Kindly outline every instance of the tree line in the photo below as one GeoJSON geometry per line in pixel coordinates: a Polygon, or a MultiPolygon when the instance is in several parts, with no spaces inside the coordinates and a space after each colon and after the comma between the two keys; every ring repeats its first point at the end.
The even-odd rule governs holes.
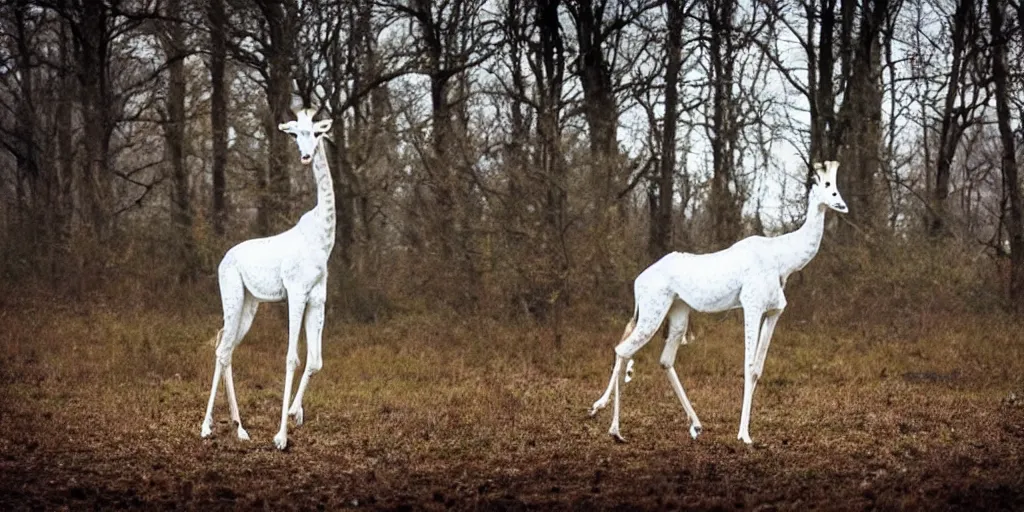
{"type": "Polygon", "coordinates": [[[222,249],[249,236],[270,235],[289,227],[312,202],[312,181],[278,123],[289,120],[293,92],[314,101],[334,122],[328,152],[339,215],[332,267],[339,292],[358,304],[379,279],[466,310],[490,301],[535,318],[556,318],[570,301],[619,297],[635,272],[671,250],[718,250],[749,234],[776,234],[803,219],[805,181],[812,161],[840,160],[839,185],[851,212],[829,228],[835,243],[853,245],[880,239],[913,240],[927,251],[958,243],[976,247],[1006,267],[1009,304],[1024,304],[1024,217],[1018,173],[1019,146],[1024,142],[1024,37],[1019,0],[39,0],[13,0],[0,7],[0,220],[8,271],[59,275],[73,261],[110,258],[144,239],[183,282],[212,273],[222,249]]]}

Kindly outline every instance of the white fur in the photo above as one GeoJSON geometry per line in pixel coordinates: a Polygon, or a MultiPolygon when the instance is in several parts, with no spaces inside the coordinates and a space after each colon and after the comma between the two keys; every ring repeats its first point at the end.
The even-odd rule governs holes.
{"type": "Polygon", "coordinates": [[[660,362],[691,423],[690,433],[695,439],[701,431],[701,424],[684,391],[673,366],[679,345],[684,343],[690,311],[717,312],[738,308],[744,311],[745,342],[743,403],[738,438],[750,444],[749,426],[753,392],[762,371],[767,351],[776,323],[786,305],[784,290],[787,278],[810,262],[818,251],[823,232],[826,208],[846,213],[847,207],[836,187],[835,180],[838,162],[815,163],[815,179],[808,196],[808,212],[803,226],[794,232],[772,238],[757,236],[748,237],[723,250],[708,254],[670,253],[645,270],[635,280],[635,314],[615,351],[617,356],[608,389],[591,407],[591,417],[606,406],[614,391],[613,419],[609,432],[618,442],[623,440],[619,432],[619,376],[624,363],[651,339],[667,316],[669,323],[669,332],[660,362]]]}
{"type": "Polygon", "coordinates": [[[210,436],[213,420],[213,406],[219,382],[223,374],[232,420],[236,423],[238,439],[248,440],[249,436],[242,427],[234,390],[231,365],[232,353],[248,331],[260,303],[288,300],[289,331],[284,392],[280,428],[273,441],[276,447],[283,450],[287,444],[287,415],[292,415],[299,426],[303,420],[302,398],[310,377],[322,367],[321,342],[326,297],[327,263],[334,244],[336,223],[333,185],[321,139],[331,126],[330,120],[313,123],[311,110],[296,111],[297,120],[279,125],[280,130],[295,136],[303,164],[312,161],[318,200],[315,208],[305,213],[294,227],[278,235],[245,241],[231,248],[220,263],[219,276],[224,322],[216,352],[215,371],[205,418],[201,428],[201,437],[210,436]],[[297,345],[301,326],[305,323],[307,351],[306,367],[290,410],[288,406],[295,370],[299,364],[297,345]]]}

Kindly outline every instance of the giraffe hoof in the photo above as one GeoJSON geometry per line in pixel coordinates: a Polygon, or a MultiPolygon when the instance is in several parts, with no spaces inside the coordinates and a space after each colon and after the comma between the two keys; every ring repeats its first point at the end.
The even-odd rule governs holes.
{"type": "Polygon", "coordinates": [[[618,432],[611,432],[610,435],[612,436],[616,443],[622,444],[626,444],[627,443],[626,439],[621,436],[618,432]]]}
{"type": "Polygon", "coordinates": [[[211,422],[209,421],[204,421],[201,427],[201,438],[205,438],[209,437],[212,433],[211,422]]]}
{"type": "Polygon", "coordinates": [[[290,412],[290,414],[293,418],[296,426],[302,426],[304,419],[304,410],[300,407],[290,412]]]}
{"type": "Polygon", "coordinates": [[[246,430],[240,425],[239,424],[237,431],[237,436],[239,440],[244,441],[250,441],[250,437],[246,430]]]}
{"type": "Polygon", "coordinates": [[[273,439],[273,443],[278,450],[285,450],[287,443],[287,435],[283,432],[279,432],[273,439]]]}
{"type": "Polygon", "coordinates": [[[702,432],[702,426],[700,425],[692,425],[689,430],[692,439],[697,439],[697,438],[702,432]]]}

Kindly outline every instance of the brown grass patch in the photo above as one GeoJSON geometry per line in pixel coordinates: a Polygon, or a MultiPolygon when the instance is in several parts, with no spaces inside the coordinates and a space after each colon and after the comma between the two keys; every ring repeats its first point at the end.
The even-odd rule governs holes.
{"type": "Polygon", "coordinates": [[[526,325],[409,314],[375,325],[327,323],[324,346],[325,367],[313,380],[305,402],[306,424],[290,430],[290,450],[279,454],[270,444],[280,414],[286,327],[277,305],[264,305],[250,335],[236,353],[234,367],[242,416],[253,442],[236,441],[222,394],[217,401],[215,437],[203,441],[198,435],[213,368],[213,350],[205,343],[221,324],[217,313],[167,313],[144,307],[67,307],[51,302],[24,301],[0,311],[4,328],[0,338],[0,505],[3,509],[126,506],[137,508],[518,508],[756,508],[767,505],[779,509],[946,508],[1018,508],[1024,505],[1021,448],[1024,444],[1024,361],[1017,324],[1001,316],[929,317],[926,322],[833,329],[797,316],[780,322],[755,400],[752,432],[756,445],[747,448],[736,440],[741,390],[741,327],[732,314],[697,318],[695,342],[681,349],[676,367],[706,429],[700,440],[689,440],[685,417],[658,365],[660,338],[638,354],[636,378],[624,388],[622,429],[630,444],[616,445],[606,434],[611,410],[589,420],[585,413],[606,384],[613,357],[611,348],[626,318],[607,317],[566,329],[563,348],[554,350],[549,330],[526,325]]]}

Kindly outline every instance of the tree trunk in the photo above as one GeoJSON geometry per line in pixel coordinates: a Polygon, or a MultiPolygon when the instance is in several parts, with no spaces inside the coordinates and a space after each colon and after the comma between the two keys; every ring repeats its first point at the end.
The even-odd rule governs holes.
{"type": "MultiPolygon", "coordinates": [[[[541,140],[543,165],[547,178],[546,221],[552,244],[556,244],[565,221],[565,206],[567,199],[565,176],[565,164],[561,150],[560,107],[565,67],[564,44],[559,30],[558,11],[560,0],[545,0],[538,4],[537,24],[541,42],[539,46],[540,60],[543,65],[543,76],[538,81],[539,94],[538,131],[541,140]]],[[[564,260],[554,266],[560,268],[565,264],[564,260]]]]}
{"type": "Polygon", "coordinates": [[[227,23],[224,0],[210,0],[207,13],[211,36],[210,58],[211,102],[210,106],[212,146],[212,216],[214,232],[219,236],[223,236],[226,231],[227,214],[226,207],[226,197],[227,135],[227,89],[225,81],[225,71],[227,52],[226,37],[227,23]]]}
{"type": "Polygon", "coordinates": [[[952,50],[949,80],[942,112],[939,138],[938,157],[935,173],[935,186],[932,190],[929,235],[937,238],[948,234],[946,214],[946,206],[950,185],[950,170],[965,126],[958,121],[955,103],[966,76],[964,58],[968,32],[974,32],[969,27],[976,23],[975,4],[973,0],[958,0],[955,14],[951,17],[952,27],[952,50]]]}
{"type": "MultiPolygon", "coordinates": [[[[336,252],[345,272],[349,272],[353,262],[354,245],[356,241],[357,206],[360,193],[356,167],[362,155],[371,150],[363,145],[372,144],[372,132],[379,127],[366,123],[364,112],[367,108],[365,98],[356,98],[354,104],[350,105],[352,120],[351,126],[341,114],[342,104],[341,87],[337,94],[332,94],[332,110],[335,114],[334,134],[336,142],[332,170],[335,174],[335,193],[337,204],[336,252]]],[[[374,64],[376,50],[371,26],[372,2],[355,2],[347,6],[345,13],[349,36],[345,44],[344,53],[338,52],[334,54],[336,60],[334,73],[337,82],[347,81],[352,84],[346,95],[352,101],[372,78],[371,74],[377,72],[374,64]]]]}
{"type": "Polygon", "coordinates": [[[473,53],[472,39],[462,35],[476,29],[473,24],[474,8],[467,2],[435,2],[431,0],[418,0],[401,10],[413,18],[424,48],[426,73],[429,81],[430,109],[430,137],[423,160],[429,197],[426,210],[428,239],[424,245],[439,244],[439,250],[430,254],[440,259],[437,263],[451,272],[441,293],[452,298],[455,309],[474,308],[478,301],[480,273],[473,259],[473,233],[471,224],[476,221],[471,214],[475,207],[468,179],[473,171],[462,156],[460,144],[467,140],[461,114],[463,102],[456,100],[467,76],[466,62],[473,53]]]}
{"type": "Polygon", "coordinates": [[[1008,211],[1004,212],[1010,252],[1010,273],[1008,290],[1010,303],[1017,314],[1024,314],[1024,221],[1022,199],[1017,167],[1014,136],[1011,125],[1012,121],[1009,106],[1009,90],[1006,57],[1009,40],[1009,27],[1004,27],[1006,3],[1001,0],[987,0],[990,22],[991,46],[991,76],[995,89],[996,113],[1001,145],[1001,167],[1004,196],[1008,205],[1008,211]]]}
{"type": "Polygon", "coordinates": [[[18,226],[19,235],[33,253],[38,249],[46,227],[43,214],[47,208],[42,199],[39,162],[37,158],[35,130],[35,119],[38,114],[34,108],[34,99],[32,51],[26,24],[27,1],[19,0],[14,10],[17,54],[17,67],[20,76],[19,99],[17,110],[17,122],[15,137],[16,180],[20,220],[18,226]]]}
{"type": "Polygon", "coordinates": [[[277,130],[277,124],[291,120],[290,112],[292,89],[292,60],[297,13],[294,0],[265,0],[264,9],[271,45],[266,59],[269,67],[267,89],[268,112],[265,128],[269,141],[267,179],[263,182],[258,217],[258,227],[263,235],[270,235],[283,230],[293,221],[291,213],[291,181],[290,164],[297,159],[297,151],[287,135],[277,130]]]}
{"type": "MultiPolygon", "coordinates": [[[[818,32],[818,50],[815,56],[813,44],[808,47],[808,84],[811,128],[809,153],[810,163],[836,159],[836,153],[830,135],[836,124],[834,75],[835,71],[835,51],[833,42],[835,33],[835,8],[836,0],[822,0],[820,16],[820,28],[818,32]]],[[[808,42],[813,36],[814,2],[809,2],[807,6],[808,32],[808,42]]],[[[813,165],[808,170],[808,183],[813,172],[813,165]]]]}
{"type": "Polygon", "coordinates": [[[712,83],[712,122],[710,132],[713,163],[713,174],[708,201],[713,223],[712,246],[716,249],[721,249],[737,241],[741,234],[741,202],[737,196],[735,170],[735,152],[738,135],[735,99],[733,95],[734,63],[736,56],[733,45],[735,0],[716,0],[707,3],[712,83]]]}
{"type": "MultiPolygon", "coordinates": [[[[185,111],[186,81],[183,54],[186,50],[183,29],[178,22],[170,22],[164,43],[166,57],[170,63],[168,67],[168,83],[164,129],[166,149],[166,157],[171,168],[172,184],[172,222],[177,233],[179,262],[182,266],[179,277],[180,281],[190,281],[194,279],[198,270],[198,260],[192,226],[192,213],[188,171],[186,166],[185,135],[186,116],[185,111]]],[[[181,0],[168,0],[166,8],[169,17],[182,16],[181,0]]]]}
{"type": "MultiPolygon", "coordinates": [[[[881,27],[888,14],[888,0],[871,0],[866,2],[862,9],[857,37],[853,39],[848,53],[849,64],[843,61],[844,77],[847,83],[839,116],[840,129],[835,132],[839,160],[843,165],[838,174],[839,187],[847,201],[850,212],[847,216],[852,223],[840,224],[841,238],[850,239],[854,233],[851,224],[871,231],[882,224],[880,197],[877,181],[880,167],[882,101],[881,86],[881,47],[879,39],[882,33],[881,27]]],[[[843,0],[844,30],[852,30],[845,16],[852,16],[852,7],[847,6],[854,0],[843,0]]],[[[847,37],[844,33],[844,45],[847,37]]]]}
{"type": "Polygon", "coordinates": [[[91,129],[92,135],[84,137],[84,159],[82,163],[81,188],[82,202],[88,214],[94,236],[101,241],[107,239],[111,232],[111,197],[109,169],[109,150],[113,127],[110,110],[108,75],[108,50],[109,43],[106,7],[101,3],[85,2],[81,8],[81,22],[75,27],[76,64],[80,87],[81,100],[83,107],[83,124],[91,129]]]}
{"type": "Polygon", "coordinates": [[[538,98],[538,132],[541,148],[542,167],[546,184],[545,213],[545,229],[540,238],[542,242],[540,248],[547,260],[540,290],[551,314],[555,335],[555,347],[561,347],[563,310],[568,303],[568,292],[565,279],[569,266],[565,248],[565,230],[567,201],[566,164],[562,150],[561,111],[561,100],[564,84],[565,64],[565,49],[558,18],[560,0],[545,0],[538,3],[536,21],[540,37],[539,56],[543,76],[537,76],[538,98]]]}
{"type": "Polygon", "coordinates": [[[429,85],[430,111],[430,137],[424,158],[424,168],[429,198],[427,217],[427,240],[425,246],[438,245],[441,260],[451,262],[455,251],[457,230],[454,214],[454,180],[451,162],[448,161],[448,141],[451,135],[451,118],[448,96],[450,74],[445,68],[445,49],[439,20],[435,19],[433,0],[420,0],[414,3],[416,10],[416,19],[425,50],[429,85]]]}
{"type": "MultiPolygon", "coordinates": [[[[335,118],[332,130],[334,139],[333,150],[331,154],[331,170],[336,202],[336,228],[335,251],[346,273],[352,264],[352,246],[355,240],[354,231],[353,182],[354,171],[349,153],[351,144],[348,133],[355,132],[347,127],[345,116],[341,115],[341,104],[340,93],[332,96],[332,112],[336,112],[335,118]]],[[[358,109],[360,105],[355,105],[353,109],[358,109]]]]}
{"type": "Polygon", "coordinates": [[[50,258],[55,283],[63,268],[69,248],[70,230],[73,212],[75,208],[73,193],[74,174],[73,99],[77,94],[77,83],[71,72],[73,59],[71,42],[67,27],[62,24],[59,34],[59,56],[61,65],[58,73],[61,89],[67,93],[57,100],[55,117],[56,143],[58,163],[54,184],[54,193],[49,200],[53,213],[54,225],[51,231],[50,258]]]}
{"type": "Polygon", "coordinates": [[[601,221],[618,192],[619,185],[619,157],[617,137],[618,113],[613,88],[612,70],[604,55],[606,39],[605,28],[607,21],[604,17],[606,2],[602,1],[596,7],[593,0],[578,0],[567,4],[575,24],[579,57],[577,71],[584,97],[582,109],[589,133],[591,156],[593,163],[591,182],[595,198],[594,206],[601,221]]]}
{"type": "Polygon", "coordinates": [[[657,182],[657,194],[650,197],[654,202],[651,209],[651,237],[648,251],[650,259],[654,261],[666,254],[672,248],[674,192],[674,179],[676,163],[676,148],[678,113],[678,82],[682,58],[683,0],[666,0],[667,16],[666,28],[667,32],[665,82],[665,109],[660,152],[659,171],[657,182]]]}

